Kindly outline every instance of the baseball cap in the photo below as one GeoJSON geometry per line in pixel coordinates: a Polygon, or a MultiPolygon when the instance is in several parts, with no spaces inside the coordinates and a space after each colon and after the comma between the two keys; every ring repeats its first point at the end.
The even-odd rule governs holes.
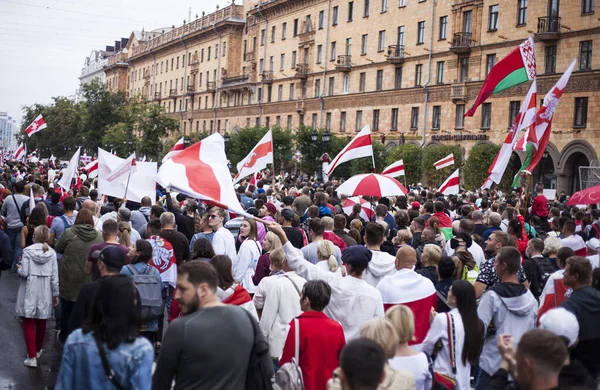
{"type": "Polygon", "coordinates": [[[121,269],[125,263],[125,255],[121,249],[114,245],[110,245],[101,250],[99,259],[107,266],[111,268],[117,269],[121,269]]]}
{"type": "Polygon", "coordinates": [[[129,209],[125,208],[121,208],[118,210],[118,214],[119,216],[121,221],[128,222],[131,220],[131,212],[129,209]]]}
{"type": "Polygon", "coordinates": [[[281,211],[281,215],[285,220],[289,221],[293,221],[294,219],[295,213],[292,209],[286,208],[281,211]]]}
{"type": "Polygon", "coordinates": [[[421,204],[419,202],[415,201],[411,203],[412,208],[415,208],[416,209],[421,207],[421,204]]]}
{"type": "Polygon", "coordinates": [[[590,249],[594,251],[599,252],[600,250],[600,240],[596,238],[592,238],[587,241],[586,246],[590,249]]]}
{"type": "Polygon", "coordinates": [[[360,245],[355,245],[348,247],[343,251],[342,256],[342,262],[348,264],[362,264],[369,263],[372,258],[372,252],[364,246],[360,245]]]}
{"type": "Polygon", "coordinates": [[[269,202],[268,201],[265,205],[265,206],[272,215],[276,214],[277,210],[275,205],[273,203],[269,202]]]}
{"type": "Polygon", "coordinates": [[[578,339],[579,331],[579,324],[575,315],[564,308],[561,307],[548,310],[545,314],[541,316],[539,328],[545,329],[554,333],[559,336],[565,337],[569,342],[568,346],[572,347],[578,339]]]}

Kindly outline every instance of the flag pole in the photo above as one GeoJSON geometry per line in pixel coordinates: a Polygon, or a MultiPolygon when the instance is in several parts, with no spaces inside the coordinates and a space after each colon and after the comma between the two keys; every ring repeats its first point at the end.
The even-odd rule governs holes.
{"type": "Polygon", "coordinates": [[[374,150],[372,150],[372,159],[373,169],[373,173],[376,173],[376,169],[374,157],[374,150]]]}
{"type": "Polygon", "coordinates": [[[126,186],[124,197],[125,199],[127,196],[128,188],[130,181],[131,173],[131,169],[130,169],[127,181],[126,186]]]}

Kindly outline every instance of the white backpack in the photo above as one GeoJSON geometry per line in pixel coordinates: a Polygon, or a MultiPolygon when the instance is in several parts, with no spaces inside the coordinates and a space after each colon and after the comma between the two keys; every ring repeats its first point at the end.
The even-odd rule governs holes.
{"type": "Polygon", "coordinates": [[[284,364],[276,373],[273,378],[273,390],[304,390],[304,386],[302,376],[302,372],[299,366],[299,332],[300,334],[299,322],[297,318],[294,319],[295,331],[295,355],[291,362],[284,364]]]}

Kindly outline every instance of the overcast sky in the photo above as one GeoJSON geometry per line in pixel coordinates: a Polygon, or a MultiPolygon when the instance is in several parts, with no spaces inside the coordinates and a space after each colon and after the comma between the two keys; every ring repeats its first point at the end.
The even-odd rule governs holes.
{"type": "Polygon", "coordinates": [[[21,120],[23,106],[36,103],[48,104],[53,96],[72,96],[79,85],[79,78],[86,57],[94,50],[103,49],[122,37],[129,37],[132,30],[151,30],[172,25],[179,26],[187,19],[191,5],[192,19],[197,14],[214,12],[217,4],[221,7],[227,6],[231,1],[223,0],[180,1],[136,0],[0,0],[0,111],[5,111],[14,118],[21,120]]]}

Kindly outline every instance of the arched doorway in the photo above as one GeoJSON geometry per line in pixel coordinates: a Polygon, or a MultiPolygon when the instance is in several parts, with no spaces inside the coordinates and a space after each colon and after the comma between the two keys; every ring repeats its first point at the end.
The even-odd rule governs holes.
{"type": "Polygon", "coordinates": [[[581,190],[580,167],[588,167],[590,164],[590,162],[586,155],[580,152],[573,153],[567,160],[565,167],[564,172],[570,176],[570,185],[569,189],[571,194],[580,190],[581,190]]]}
{"type": "Polygon", "coordinates": [[[551,155],[548,151],[545,151],[542,158],[539,163],[534,170],[532,177],[532,185],[535,185],[535,183],[539,182],[543,183],[545,189],[557,189],[557,179],[555,169],[555,164],[553,159],[551,155]]]}

